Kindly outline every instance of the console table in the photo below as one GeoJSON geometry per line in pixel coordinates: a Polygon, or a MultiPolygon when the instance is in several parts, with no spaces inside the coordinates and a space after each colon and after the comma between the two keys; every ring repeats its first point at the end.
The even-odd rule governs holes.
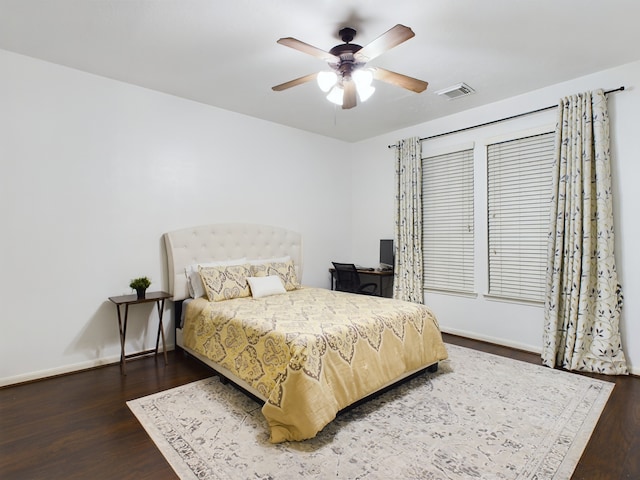
{"type": "Polygon", "coordinates": [[[165,335],[163,325],[163,316],[165,300],[172,297],[169,293],[161,291],[156,292],[146,292],[145,298],[138,298],[136,294],[109,297],[109,300],[115,304],[117,308],[118,321],[121,347],[120,366],[122,375],[126,375],[125,365],[126,359],[148,354],[153,351],[145,351],[128,355],[125,355],[125,344],[128,316],[129,306],[134,305],[155,302],[157,307],[159,320],[158,330],[155,349],[155,353],[157,356],[160,336],[162,336],[163,352],[166,366],[168,363],[165,340],[165,335]],[[124,306],[124,315],[121,314],[121,306],[124,306]]]}

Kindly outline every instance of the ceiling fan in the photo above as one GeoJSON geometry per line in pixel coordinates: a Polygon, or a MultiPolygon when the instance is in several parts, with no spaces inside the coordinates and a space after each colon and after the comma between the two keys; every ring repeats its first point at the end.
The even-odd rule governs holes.
{"type": "Polygon", "coordinates": [[[411,28],[398,24],[384,33],[364,47],[351,42],[356,34],[356,30],[349,27],[342,28],[339,32],[340,37],[344,43],[336,46],[327,52],[291,37],[281,38],[276,42],[326,61],[332,70],[310,74],[272,87],[273,91],[281,91],[316,79],[322,91],[328,92],[327,99],[339,105],[344,109],[349,109],[357,106],[357,98],[364,102],[376,89],[370,85],[373,79],[379,80],[391,84],[419,93],[425,90],[429,86],[427,82],[378,67],[366,67],[367,62],[379,56],[388,50],[406,41],[415,36],[411,28]]]}

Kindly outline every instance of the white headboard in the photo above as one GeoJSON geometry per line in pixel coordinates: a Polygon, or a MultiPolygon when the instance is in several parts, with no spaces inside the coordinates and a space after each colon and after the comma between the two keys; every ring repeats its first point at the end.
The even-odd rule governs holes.
{"type": "Polygon", "coordinates": [[[273,226],[237,224],[217,224],[198,226],[165,233],[164,238],[167,254],[169,289],[174,301],[182,300],[189,297],[184,268],[191,264],[240,258],[257,259],[280,257],[288,255],[293,260],[298,278],[302,279],[302,239],[299,233],[273,226]]]}

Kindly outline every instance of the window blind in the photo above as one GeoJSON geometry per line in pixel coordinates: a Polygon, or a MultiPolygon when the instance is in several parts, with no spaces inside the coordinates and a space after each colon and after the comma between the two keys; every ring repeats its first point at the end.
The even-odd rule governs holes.
{"type": "Polygon", "coordinates": [[[544,301],[547,258],[547,243],[554,149],[554,132],[493,144],[487,146],[488,202],[489,294],[519,300],[544,301]]]}
{"type": "Polygon", "coordinates": [[[423,262],[424,288],[455,292],[470,293],[474,292],[474,199],[473,148],[422,159],[423,223],[423,262]]]}

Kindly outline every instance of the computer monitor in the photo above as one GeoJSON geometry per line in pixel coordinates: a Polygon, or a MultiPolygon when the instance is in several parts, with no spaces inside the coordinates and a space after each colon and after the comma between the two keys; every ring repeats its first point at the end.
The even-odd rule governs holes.
{"type": "Polygon", "coordinates": [[[394,252],[393,239],[380,239],[380,268],[385,268],[393,269],[394,265],[394,252]]]}

